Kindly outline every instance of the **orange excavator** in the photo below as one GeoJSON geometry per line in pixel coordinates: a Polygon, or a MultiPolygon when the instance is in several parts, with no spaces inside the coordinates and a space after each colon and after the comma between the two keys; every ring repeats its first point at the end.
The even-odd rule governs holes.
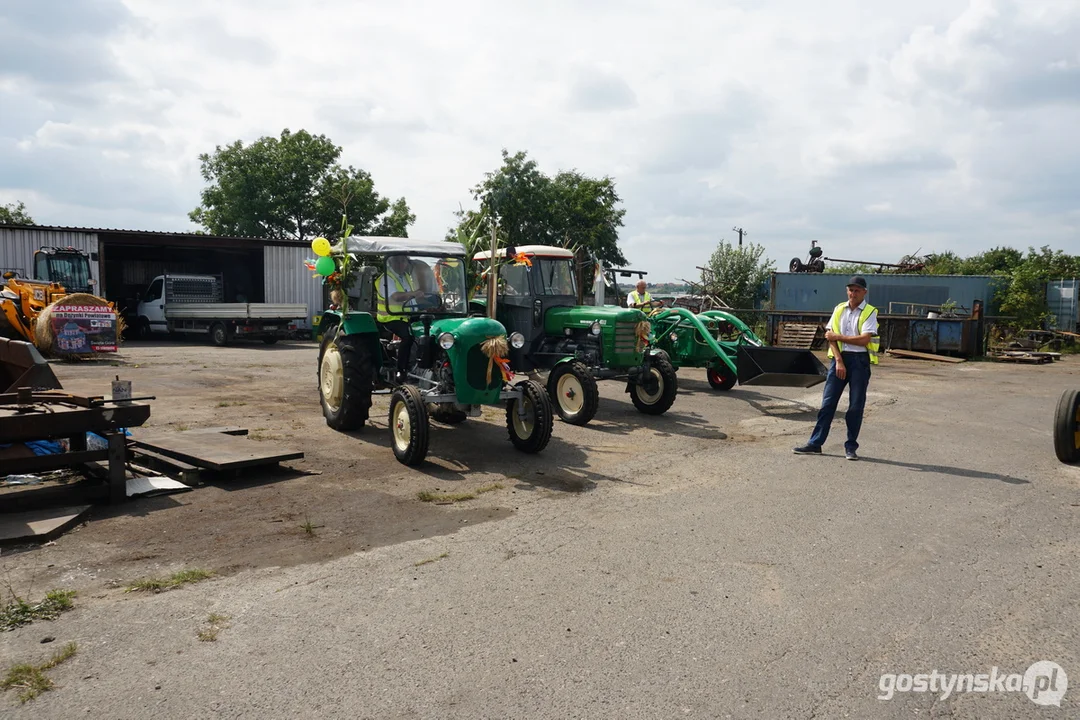
{"type": "Polygon", "coordinates": [[[35,252],[34,263],[36,279],[21,278],[14,272],[5,272],[0,287],[0,335],[34,344],[44,355],[93,355],[104,352],[116,352],[120,329],[115,305],[88,292],[92,285],[88,255],[74,248],[44,248],[35,252]]]}

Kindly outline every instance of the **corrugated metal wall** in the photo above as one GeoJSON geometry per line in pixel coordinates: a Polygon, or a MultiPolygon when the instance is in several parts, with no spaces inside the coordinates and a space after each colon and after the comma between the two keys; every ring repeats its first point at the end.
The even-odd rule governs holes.
{"type": "MultiPolygon", "coordinates": [[[[1000,283],[1000,278],[989,276],[871,274],[865,276],[869,287],[868,301],[884,313],[889,313],[889,302],[939,305],[951,299],[960,306],[970,310],[975,299],[982,300],[985,307],[992,307],[996,288],[1000,283]]],[[[827,312],[846,299],[846,284],[850,276],[830,273],[778,273],[772,273],[770,295],[774,311],[794,311],[827,312]]]]}
{"type": "Polygon", "coordinates": [[[1056,329],[1072,332],[1076,332],[1080,326],[1080,280],[1076,279],[1052,281],[1047,284],[1047,300],[1050,312],[1056,317],[1056,329]]]}
{"type": "Polygon", "coordinates": [[[312,255],[310,248],[306,246],[265,246],[264,251],[264,275],[265,301],[269,303],[306,303],[308,307],[308,316],[305,322],[305,327],[310,329],[313,315],[320,314],[324,310],[323,287],[321,280],[312,277],[313,273],[304,266],[304,260],[312,255]]]}
{"type": "MultiPolygon", "coordinates": [[[[33,254],[35,250],[49,246],[72,247],[90,253],[99,252],[98,236],[92,233],[14,228],[0,228],[0,272],[15,270],[25,277],[33,277],[33,254]]],[[[90,264],[92,276],[100,288],[100,276],[97,262],[92,260],[90,264]]]]}

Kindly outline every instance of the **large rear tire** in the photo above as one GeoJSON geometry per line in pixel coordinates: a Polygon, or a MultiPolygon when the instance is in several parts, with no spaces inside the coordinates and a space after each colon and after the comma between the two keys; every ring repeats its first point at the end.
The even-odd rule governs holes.
{"type": "Polygon", "coordinates": [[[1059,460],[1064,463],[1073,463],[1080,462],[1080,391],[1074,390],[1067,390],[1060,397],[1054,420],[1054,442],[1056,454],[1059,460]]]}
{"type": "Polygon", "coordinates": [[[538,453],[546,447],[551,438],[553,427],[553,412],[552,403],[546,391],[538,382],[527,380],[516,386],[522,389],[522,399],[512,399],[507,405],[506,422],[511,442],[517,449],[527,453],[538,453]],[[519,402],[524,411],[520,416],[518,412],[519,402]]]}
{"type": "Polygon", "coordinates": [[[562,420],[570,424],[584,426],[596,415],[599,401],[599,395],[596,381],[583,363],[574,361],[562,363],[552,370],[548,379],[547,390],[554,406],[562,420]]]}
{"type": "Polygon", "coordinates": [[[726,391],[731,389],[737,384],[737,377],[731,374],[730,370],[726,368],[722,370],[711,368],[707,368],[707,378],[710,385],[714,390],[726,391]]]}
{"type": "Polygon", "coordinates": [[[417,388],[411,385],[403,385],[395,388],[391,396],[389,418],[392,447],[395,457],[402,463],[409,466],[419,465],[425,459],[429,444],[430,428],[427,408],[417,388]]]}
{"type": "Polygon", "coordinates": [[[373,360],[365,337],[344,335],[338,336],[329,335],[324,339],[319,368],[320,398],[324,416],[329,427],[339,431],[350,431],[362,428],[369,416],[372,399],[374,373],[373,360]]]}
{"type": "Polygon", "coordinates": [[[667,411],[674,402],[677,392],[677,376],[674,368],[669,361],[661,357],[652,357],[649,372],[656,384],[652,391],[646,389],[645,385],[640,380],[632,385],[630,393],[633,404],[642,413],[653,415],[660,415],[667,411]]]}

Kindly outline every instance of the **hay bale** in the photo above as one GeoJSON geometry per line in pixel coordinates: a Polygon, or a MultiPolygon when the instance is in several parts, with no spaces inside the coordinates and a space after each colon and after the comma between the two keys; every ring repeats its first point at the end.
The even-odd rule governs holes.
{"type": "MultiPolygon", "coordinates": [[[[53,312],[59,308],[78,306],[105,307],[112,307],[111,303],[103,298],[86,293],[73,293],[62,298],[44,308],[37,317],[34,324],[34,344],[42,354],[52,354],[56,340],[51,321],[53,312]]],[[[116,324],[117,344],[121,343],[122,321],[120,315],[116,313],[117,320],[116,324]]]]}

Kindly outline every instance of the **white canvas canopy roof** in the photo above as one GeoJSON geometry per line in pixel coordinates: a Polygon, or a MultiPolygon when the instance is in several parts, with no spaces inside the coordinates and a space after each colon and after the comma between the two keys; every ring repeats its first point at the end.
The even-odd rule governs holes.
{"type": "MultiPolygon", "coordinates": [[[[570,258],[574,258],[574,253],[568,249],[556,246],[532,245],[525,245],[514,248],[517,252],[528,256],[549,257],[570,258]]],[[[485,260],[490,258],[490,251],[485,251],[474,254],[473,260],[485,260]]],[[[499,248],[496,255],[500,258],[504,258],[506,254],[506,248],[499,248]]]]}
{"type": "MultiPolygon", "coordinates": [[[[455,255],[465,257],[465,248],[460,243],[441,241],[422,240],[407,238],[372,236],[351,236],[345,240],[347,252],[351,254],[366,255],[383,255],[395,253],[406,253],[422,255],[455,255]]],[[[333,247],[334,253],[342,253],[342,246],[340,242],[333,247]]]]}

